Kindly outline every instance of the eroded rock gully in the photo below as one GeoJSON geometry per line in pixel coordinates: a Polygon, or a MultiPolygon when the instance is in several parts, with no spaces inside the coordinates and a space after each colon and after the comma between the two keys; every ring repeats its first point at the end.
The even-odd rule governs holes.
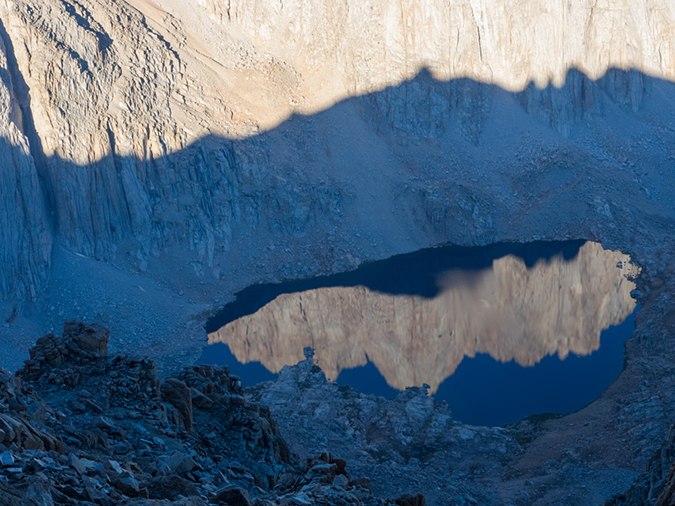
{"type": "MultiPolygon", "coordinates": [[[[523,454],[491,473],[482,474],[483,463],[455,473],[442,452],[420,462],[418,478],[427,483],[478,483],[497,503],[542,504],[596,504],[627,487],[659,445],[675,415],[672,266],[675,177],[673,3],[665,0],[540,2],[480,1],[369,2],[116,0],[0,0],[0,102],[0,336],[7,368],[18,369],[35,337],[77,316],[109,325],[116,336],[110,350],[152,352],[164,372],[194,360],[205,340],[202,323],[214,307],[248,284],[343,271],[360,263],[443,243],[473,245],[504,241],[585,238],[631,255],[642,268],[636,335],[628,342],[624,374],[598,401],[568,417],[519,424],[514,430],[523,454]]],[[[298,445],[319,435],[280,419],[298,445]]],[[[308,428],[320,418],[300,405],[293,407],[308,428]]],[[[459,491],[437,496],[458,503],[479,497],[459,491]]],[[[371,467],[398,477],[405,472],[393,465],[371,467]]],[[[340,433],[326,421],[324,436],[340,433]]],[[[312,392],[288,390],[299,398],[312,392]]]]}

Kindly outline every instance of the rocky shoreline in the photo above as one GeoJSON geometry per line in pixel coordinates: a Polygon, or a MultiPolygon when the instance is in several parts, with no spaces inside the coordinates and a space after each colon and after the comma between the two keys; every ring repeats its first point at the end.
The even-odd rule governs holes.
{"type": "Polygon", "coordinates": [[[240,381],[225,368],[206,366],[187,367],[178,375],[159,380],[153,360],[108,354],[109,330],[103,327],[68,321],[61,338],[51,334],[39,339],[24,367],[14,375],[0,370],[0,505],[52,505],[57,504],[88,505],[141,504],[260,506],[323,504],[327,505],[420,506],[427,504],[423,495],[405,495],[390,500],[374,497],[370,480],[351,478],[345,461],[326,452],[302,458],[291,451],[269,409],[247,398],[240,381]]]}
{"type": "Polygon", "coordinates": [[[66,323],[62,338],[50,333],[38,340],[23,368],[13,374],[0,369],[0,505],[115,505],[120,504],[194,506],[210,504],[237,506],[365,505],[370,506],[577,504],[601,504],[597,491],[605,485],[610,506],[666,506],[675,493],[675,427],[669,432],[641,475],[618,468],[610,473],[592,460],[575,464],[570,434],[563,433],[564,455],[556,456],[555,436],[567,425],[580,442],[586,429],[573,427],[577,414],[562,417],[531,417],[513,425],[493,428],[468,426],[454,420],[445,403],[435,401],[425,388],[408,388],[391,401],[328,382],[307,348],[304,362],[283,368],[277,380],[247,388],[225,367],[193,366],[161,379],[153,359],[108,353],[109,329],[73,321],[66,323]],[[549,460],[538,471],[528,467],[540,452],[549,460]],[[537,444],[549,446],[537,451],[537,444]]]}

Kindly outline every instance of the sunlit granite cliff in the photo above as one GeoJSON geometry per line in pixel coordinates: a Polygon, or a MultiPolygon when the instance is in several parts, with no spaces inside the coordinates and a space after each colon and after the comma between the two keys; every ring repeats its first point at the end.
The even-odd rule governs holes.
{"type": "Polygon", "coordinates": [[[439,79],[469,78],[486,83],[493,83],[511,91],[520,91],[532,81],[542,89],[551,81],[558,87],[563,87],[568,69],[577,68],[593,79],[602,77],[609,68],[635,69],[651,76],[673,77],[675,70],[672,45],[674,8],[665,0],[624,3],[582,0],[541,2],[508,0],[467,0],[456,2],[437,0],[409,0],[362,2],[355,0],[310,2],[303,0],[199,0],[214,18],[228,28],[237,28],[258,45],[283,56],[303,77],[302,82],[312,78],[314,86],[307,90],[314,101],[325,101],[327,92],[341,96],[372,91],[413,77],[420,68],[428,66],[439,79]]]}
{"type": "Polygon", "coordinates": [[[331,287],[281,295],[254,314],[235,320],[211,335],[209,342],[225,342],[240,362],[259,361],[273,372],[303,359],[303,346],[316,348],[315,358],[328,377],[335,380],[342,369],[365,365],[368,358],[374,363],[390,385],[399,389],[428,383],[434,392],[443,380],[452,374],[464,357],[484,352],[503,362],[514,360],[523,367],[533,365],[547,355],[557,354],[563,359],[570,353],[588,355],[599,348],[600,332],[610,326],[619,324],[634,310],[635,302],[629,295],[635,284],[626,277],[630,265],[625,254],[603,250],[599,244],[586,243],[572,261],[556,256],[549,260],[541,260],[529,269],[521,258],[510,255],[495,260],[492,267],[471,273],[458,270],[444,272],[438,279],[439,294],[432,298],[413,295],[393,295],[372,291],[365,287],[331,287]],[[616,266],[626,263],[624,270],[616,266]]]}

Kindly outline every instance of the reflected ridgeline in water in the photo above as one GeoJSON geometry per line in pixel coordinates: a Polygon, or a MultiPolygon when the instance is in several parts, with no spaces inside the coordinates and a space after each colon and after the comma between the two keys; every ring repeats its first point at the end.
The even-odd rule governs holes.
{"type": "MultiPolygon", "coordinates": [[[[635,302],[629,295],[635,285],[625,275],[635,273],[626,254],[604,250],[599,244],[588,242],[574,248],[577,255],[558,254],[531,259],[527,251],[494,257],[490,265],[472,269],[463,264],[438,271],[438,264],[422,262],[422,267],[409,266],[413,275],[400,271],[404,266],[395,264],[389,270],[385,261],[369,266],[371,279],[362,285],[346,283],[341,286],[325,286],[292,293],[282,293],[254,313],[242,316],[209,335],[209,343],[224,342],[240,362],[258,361],[273,372],[303,359],[302,348],[309,345],[316,350],[315,358],[329,379],[336,379],[342,369],[352,368],[373,362],[391,386],[398,389],[428,383],[434,393],[443,380],[452,374],[464,357],[483,352],[502,362],[514,360],[523,367],[533,365],[547,355],[557,354],[563,359],[570,353],[588,355],[599,348],[601,331],[624,320],[634,310],[635,302]],[[397,281],[420,282],[420,277],[431,276],[435,280],[433,294],[394,286],[397,281]]],[[[472,249],[463,249],[470,256],[472,249]]]]}

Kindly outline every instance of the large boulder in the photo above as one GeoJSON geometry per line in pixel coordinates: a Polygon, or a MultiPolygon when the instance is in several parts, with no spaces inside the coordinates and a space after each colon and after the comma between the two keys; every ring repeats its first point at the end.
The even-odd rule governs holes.
{"type": "Polygon", "coordinates": [[[108,353],[109,329],[96,324],[85,324],[74,320],[65,323],[64,328],[64,338],[70,338],[81,349],[88,352],[94,353],[100,356],[106,356],[108,353]]]}
{"type": "Polygon", "coordinates": [[[150,499],[163,499],[176,500],[181,496],[188,497],[199,494],[199,490],[196,484],[174,474],[169,476],[161,476],[153,477],[144,484],[148,490],[150,499]]]}
{"type": "Polygon", "coordinates": [[[191,393],[187,385],[182,381],[175,378],[169,378],[162,383],[160,388],[162,400],[170,404],[175,410],[172,417],[174,422],[178,425],[183,427],[187,432],[192,432],[193,424],[193,413],[191,393]]]}
{"type": "Polygon", "coordinates": [[[215,492],[212,498],[213,502],[220,503],[224,503],[230,506],[251,506],[253,502],[251,495],[244,489],[234,486],[229,486],[215,492]]]}

